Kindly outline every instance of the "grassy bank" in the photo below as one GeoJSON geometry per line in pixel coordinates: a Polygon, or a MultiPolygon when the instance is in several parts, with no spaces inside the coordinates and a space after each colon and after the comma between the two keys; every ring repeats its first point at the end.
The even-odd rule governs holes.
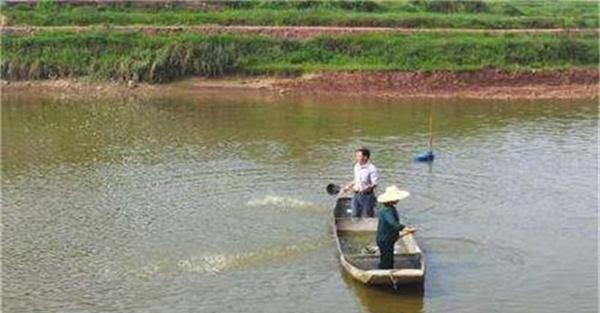
{"type": "Polygon", "coordinates": [[[457,33],[450,37],[446,34],[422,34],[406,35],[372,34],[350,35],[339,37],[320,37],[307,40],[288,40],[265,37],[228,35],[208,36],[187,33],[155,35],[92,31],[83,33],[61,32],[42,32],[27,36],[17,35],[4,35],[2,41],[2,56],[0,71],[3,78],[13,80],[84,77],[103,80],[133,80],[156,83],[168,81],[190,75],[199,75],[212,77],[230,74],[283,74],[322,71],[363,71],[382,70],[421,71],[444,70],[460,71],[493,68],[505,70],[570,68],[575,67],[596,67],[599,60],[597,34],[514,34],[496,35],[457,33]]]}
{"type": "Polygon", "coordinates": [[[170,6],[142,8],[129,5],[77,6],[61,5],[45,0],[35,6],[15,5],[2,7],[2,13],[8,25],[30,25],[43,26],[107,24],[118,25],[144,24],[153,25],[196,25],[200,24],[294,26],[354,26],[387,27],[448,28],[477,28],[496,29],[519,28],[599,28],[597,1],[477,1],[471,0],[440,1],[432,0],[380,1],[359,0],[349,1],[260,1],[256,0],[211,2],[212,6],[203,10],[170,6]]]}

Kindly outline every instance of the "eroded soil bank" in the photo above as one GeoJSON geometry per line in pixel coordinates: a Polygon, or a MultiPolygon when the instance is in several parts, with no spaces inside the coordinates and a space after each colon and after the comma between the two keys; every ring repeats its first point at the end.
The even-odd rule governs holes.
{"type": "Polygon", "coordinates": [[[107,82],[96,82],[77,80],[58,80],[2,82],[2,91],[25,91],[29,92],[33,90],[92,96],[111,94],[127,95],[128,94],[144,96],[169,92],[209,93],[234,91],[241,92],[256,92],[282,95],[324,95],[367,96],[398,98],[462,98],[485,99],[573,99],[598,98],[599,71],[594,69],[578,69],[559,71],[526,71],[510,72],[494,70],[486,70],[467,72],[328,72],[289,77],[275,76],[263,76],[251,77],[239,76],[216,79],[194,77],[167,84],[147,84],[107,82]]]}

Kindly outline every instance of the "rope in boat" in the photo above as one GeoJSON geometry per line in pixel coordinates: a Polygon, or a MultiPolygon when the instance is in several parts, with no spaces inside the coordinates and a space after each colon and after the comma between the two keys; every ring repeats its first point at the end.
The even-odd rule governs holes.
{"type": "Polygon", "coordinates": [[[392,269],[389,273],[389,276],[392,283],[394,289],[397,290],[398,290],[398,281],[394,275],[395,272],[398,272],[396,271],[392,271],[392,269]]]}

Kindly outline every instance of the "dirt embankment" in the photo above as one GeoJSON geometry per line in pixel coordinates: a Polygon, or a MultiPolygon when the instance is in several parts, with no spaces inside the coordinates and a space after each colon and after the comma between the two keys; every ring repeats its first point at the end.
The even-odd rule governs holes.
{"type": "Polygon", "coordinates": [[[541,99],[545,98],[572,99],[598,98],[599,71],[592,69],[582,69],[580,70],[513,72],[506,72],[494,70],[486,70],[470,72],[433,72],[429,73],[413,72],[336,72],[313,74],[290,78],[268,78],[225,80],[216,81],[212,80],[196,79],[184,83],[186,88],[197,90],[246,89],[264,90],[283,94],[298,94],[356,96],[370,96],[396,98],[464,98],[487,99],[541,99]]]}
{"type": "Polygon", "coordinates": [[[436,97],[447,98],[451,97],[507,99],[512,98],[598,98],[599,71],[591,69],[585,70],[513,72],[505,72],[493,70],[485,70],[473,72],[434,72],[430,73],[408,72],[338,73],[328,73],[305,79],[299,79],[276,83],[275,87],[293,92],[311,93],[370,94],[387,97],[436,97]]]}
{"type": "Polygon", "coordinates": [[[256,92],[283,95],[318,95],[367,96],[394,98],[463,98],[488,99],[599,99],[600,71],[593,69],[580,69],[576,70],[550,71],[507,72],[494,70],[485,70],[469,72],[333,72],[310,74],[294,77],[231,77],[223,79],[192,78],[164,85],[101,83],[60,80],[29,82],[3,82],[3,91],[30,91],[36,89],[62,92],[66,94],[73,93],[96,95],[116,93],[145,95],[162,94],[170,92],[214,93],[231,92],[256,92]]]}

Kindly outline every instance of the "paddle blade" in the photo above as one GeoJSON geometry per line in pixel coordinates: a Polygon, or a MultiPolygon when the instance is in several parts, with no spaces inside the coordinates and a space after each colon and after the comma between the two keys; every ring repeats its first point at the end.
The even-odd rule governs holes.
{"type": "Polygon", "coordinates": [[[331,195],[335,195],[338,194],[341,189],[340,186],[333,184],[328,184],[326,188],[327,193],[331,195]]]}

